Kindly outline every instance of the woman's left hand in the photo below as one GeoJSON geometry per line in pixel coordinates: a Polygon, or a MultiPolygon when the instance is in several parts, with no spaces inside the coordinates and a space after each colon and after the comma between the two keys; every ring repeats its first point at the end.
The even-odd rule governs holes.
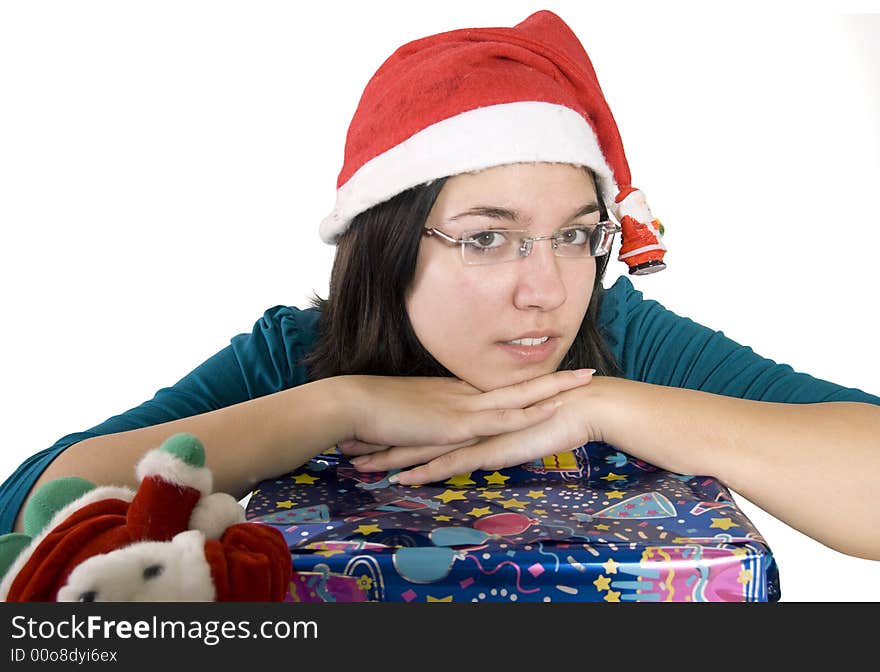
{"type": "Polygon", "coordinates": [[[440,446],[399,446],[387,447],[356,443],[345,447],[345,454],[360,454],[351,461],[359,471],[387,471],[419,466],[392,475],[391,480],[404,485],[416,485],[444,480],[452,476],[480,470],[490,471],[521,464],[553,454],[570,450],[590,441],[600,440],[597,423],[591,421],[588,401],[590,385],[563,392],[545,401],[557,400],[563,403],[548,420],[519,431],[477,439],[464,443],[440,446]]]}

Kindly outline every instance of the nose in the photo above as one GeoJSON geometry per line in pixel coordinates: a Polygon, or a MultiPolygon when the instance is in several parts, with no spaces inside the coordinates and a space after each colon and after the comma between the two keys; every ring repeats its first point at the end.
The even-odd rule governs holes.
{"type": "Polygon", "coordinates": [[[514,291],[514,305],[520,309],[538,309],[544,311],[552,310],[562,305],[567,297],[566,288],[560,270],[560,261],[566,261],[553,255],[552,240],[544,239],[532,243],[528,255],[512,264],[516,269],[516,285],[514,291]]]}

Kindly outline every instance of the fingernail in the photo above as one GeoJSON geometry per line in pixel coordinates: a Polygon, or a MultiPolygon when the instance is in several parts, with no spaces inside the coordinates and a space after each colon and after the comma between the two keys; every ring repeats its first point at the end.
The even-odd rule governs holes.
{"type": "Polygon", "coordinates": [[[391,474],[387,479],[389,483],[394,484],[398,483],[399,478],[397,473],[391,474]]]}
{"type": "Polygon", "coordinates": [[[597,371],[594,369],[579,369],[574,371],[574,375],[579,378],[585,378],[590,377],[597,371]]]}
{"type": "Polygon", "coordinates": [[[361,466],[365,464],[370,461],[371,457],[367,455],[361,455],[363,456],[358,456],[350,459],[351,464],[355,466],[361,466]]]}

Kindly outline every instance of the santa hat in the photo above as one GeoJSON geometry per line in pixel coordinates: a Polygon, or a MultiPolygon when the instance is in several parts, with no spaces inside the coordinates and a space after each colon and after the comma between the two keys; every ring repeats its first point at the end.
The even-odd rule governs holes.
{"type": "Polygon", "coordinates": [[[588,55],[572,30],[554,13],[540,10],[513,28],[479,28],[455,30],[415,40],[397,49],[380,67],[365,88],[348,130],[343,167],[338,177],[335,209],[319,225],[322,240],[334,244],[356,215],[408,189],[439,178],[512,163],[529,162],[562,162],[591,168],[608,209],[620,223],[624,234],[620,258],[630,266],[630,273],[641,274],[664,269],[660,222],[652,217],[643,194],[632,186],[629,168],[617,126],[603,94],[588,55]]]}

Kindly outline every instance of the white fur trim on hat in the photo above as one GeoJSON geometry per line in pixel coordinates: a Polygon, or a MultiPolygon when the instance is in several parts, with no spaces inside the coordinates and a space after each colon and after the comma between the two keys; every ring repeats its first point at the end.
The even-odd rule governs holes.
{"type": "Polygon", "coordinates": [[[239,502],[232,496],[227,493],[217,492],[201,498],[191,514],[188,527],[203,532],[208,539],[219,539],[227,528],[234,524],[245,522],[245,511],[239,502]]]}
{"type": "Polygon", "coordinates": [[[605,199],[613,199],[618,189],[593,129],[583,116],[568,107],[544,102],[527,101],[494,105],[470,110],[433,124],[365,163],[338,189],[335,209],[320,224],[320,236],[324,242],[335,243],[339,235],[346,230],[354,216],[408,189],[435,179],[512,163],[553,162],[587,166],[597,174],[605,199]]]}
{"type": "Polygon", "coordinates": [[[199,490],[202,495],[210,494],[212,490],[212,475],[209,469],[202,467],[197,467],[187,464],[178,457],[170,453],[157,449],[152,449],[141,459],[136,468],[136,474],[139,481],[149,476],[157,476],[171,483],[189,487],[199,490]]]}

